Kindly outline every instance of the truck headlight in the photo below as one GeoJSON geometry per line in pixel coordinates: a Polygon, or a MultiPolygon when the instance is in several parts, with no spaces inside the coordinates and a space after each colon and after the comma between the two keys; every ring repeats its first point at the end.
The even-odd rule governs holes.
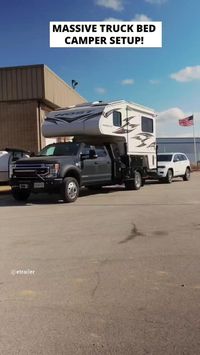
{"type": "Polygon", "coordinates": [[[16,168],[16,164],[15,163],[11,163],[9,166],[9,178],[11,179],[13,174],[13,170],[16,168]]]}
{"type": "Polygon", "coordinates": [[[49,166],[49,174],[46,176],[51,177],[57,177],[59,173],[60,169],[60,164],[58,163],[56,163],[49,166]]]}

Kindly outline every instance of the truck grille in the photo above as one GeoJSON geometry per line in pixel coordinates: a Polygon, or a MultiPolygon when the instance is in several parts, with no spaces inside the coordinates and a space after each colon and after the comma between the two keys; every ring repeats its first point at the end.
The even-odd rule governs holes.
{"type": "Polygon", "coordinates": [[[16,178],[25,178],[25,179],[29,178],[34,179],[38,179],[39,176],[43,177],[49,173],[49,167],[43,164],[26,164],[28,165],[23,164],[21,165],[16,165],[16,167],[13,171],[13,177],[16,178]]]}

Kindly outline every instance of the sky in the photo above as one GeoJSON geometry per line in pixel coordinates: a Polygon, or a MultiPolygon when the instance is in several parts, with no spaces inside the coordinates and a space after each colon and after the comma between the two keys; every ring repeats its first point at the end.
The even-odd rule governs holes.
{"type": "Polygon", "coordinates": [[[200,137],[200,29],[199,25],[200,1],[196,0],[75,0],[31,0],[0,0],[1,7],[0,16],[0,67],[36,64],[45,64],[70,85],[73,78],[78,82],[77,90],[87,101],[95,101],[99,100],[108,101],[122,99],[135,102],[153,108],[158,113],[157,126],[157,135],[161,137],[165,136],[193,136],[193,127],[179,127],[178,120],[194,113],[195,121],[195,135],[200,137]],[[102,21],[115,19],[126,21],[145,20],[162,21],[163,27],[163,48],[49,48],[49,21],[102,21]]]}

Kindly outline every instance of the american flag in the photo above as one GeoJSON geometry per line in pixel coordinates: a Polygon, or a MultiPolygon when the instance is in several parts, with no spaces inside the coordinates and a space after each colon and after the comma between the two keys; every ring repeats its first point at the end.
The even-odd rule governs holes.
{"type": "Polygon", "coordinates": [[[183,119],[180,119],[179,121],[179,125],[182,126],[192,126],[194,124],[193,121],[193,115],[190,116],[183,119]]]}

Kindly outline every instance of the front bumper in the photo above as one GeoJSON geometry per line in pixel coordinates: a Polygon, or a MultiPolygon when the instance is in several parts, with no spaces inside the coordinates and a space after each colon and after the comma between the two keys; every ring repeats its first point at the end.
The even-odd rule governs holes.
{"type": "Polygon", "coordinates": [[[28,179],[20,179],[14,178],[10,180],[10,184],[11,188],[15,188],[24,189],[28,190],[32,192],[56,192],[60,190],[62,183],[62,178],[46,179],[45,180],[37,179],[32,180],[28,179]]]}
{"type": "Polygon", "coordinates": [[[157,173],[158,177],[163,178],[165,178],[167,174],[167,170],[162,168],[158,168],[157,171],[157,173]]]}

